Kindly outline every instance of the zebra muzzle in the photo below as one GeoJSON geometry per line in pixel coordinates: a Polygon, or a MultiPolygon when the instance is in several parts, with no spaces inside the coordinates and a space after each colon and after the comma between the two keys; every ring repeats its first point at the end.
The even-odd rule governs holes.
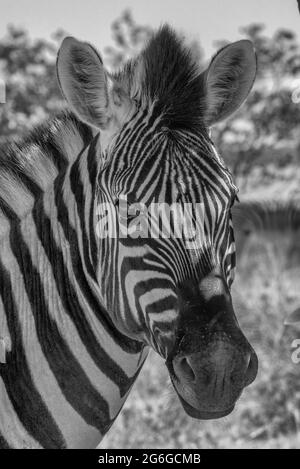
{"type": "Polygon", "coordinates": [[[210,341],[198,351],[185,353],[181,352],[173,357],[171,361],[167,361],[167,365],[175,389],[186,412],[192,417],[202,419],[211,419],[223,417],[232,411],[244,388],[253,382],[257,373],[258,364],[256,355],[250,344],[243,346],[236,344],[225,334],[218,333],[213,335],[210,341]]]}

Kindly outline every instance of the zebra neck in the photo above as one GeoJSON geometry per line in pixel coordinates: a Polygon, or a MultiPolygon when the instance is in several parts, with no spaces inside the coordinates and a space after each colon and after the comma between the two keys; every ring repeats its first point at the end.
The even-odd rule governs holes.
{"type": "Polygon", "coordinates": [[[91,205],[93,186],[85,185],[90,173],[86,172],[90,148],[85,150],[64,175],[57,177],[54,186],[41,197],[30,213],[20,221],[11,224],[8,235],[1,239],[0,254],[0,335],[4,340],[4,360],[2,349],[0,368],[0,447],[42,447],[51,448],[74,447],[94,447],[111,426],[122,406],[147,354],[141,344],[126,337],[116,329],[102,305],[93,271],[93,256],[90,248],[91,230],[88,213],[92,211],[91,205]]]}

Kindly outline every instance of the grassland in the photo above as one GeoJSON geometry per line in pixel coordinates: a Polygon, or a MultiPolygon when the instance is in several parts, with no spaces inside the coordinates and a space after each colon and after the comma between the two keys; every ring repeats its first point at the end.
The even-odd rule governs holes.
{"type": "Polygon", "coordinates": [[[291,311],[300,304],[300,256],[298,248],[294,249],[295,236],[287,233],[269,233],[251,237],[239,255],[239,266],[233,290],[233,296],[237,315],[241,326],[256,350],[259,358],[259,373],[255,382],[245,390],[233,413],[224,419],[213,421],[199,421],[189,418],[182,409],[175,394],[170,385],[166,368],[159,356],[151,353],[138,380],[119,417],[100,447],[105,448],[271,448],[300,448],[300,364],[293,364],[291,357],[292,352],[291,345],[294,338],[300,338],[300,328],[284,326],[284,320],[291,311]]]}

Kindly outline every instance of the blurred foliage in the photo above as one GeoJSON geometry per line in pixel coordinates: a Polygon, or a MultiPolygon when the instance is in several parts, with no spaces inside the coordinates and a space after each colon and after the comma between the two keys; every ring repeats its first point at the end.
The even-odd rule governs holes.
{"type": "MultiPolygon", "coordinates": [[[[277,30],[271,37],[266,35],[264,25],[258,24],[253,24],[242,28],[243,37],[251,40],[255,46],[257,57],[257,77],[253,89],[245,103],[234,116],[218,126],[215,130],[214,136],[218,145],[222,147],[223,156],[231,167],[235,175],[245,176],[253,166],[261,166],[263,171],[271,148],[273,163],[280,159],[278,163],[281,167],[291,163],[291,155],[298,160],[298,147],[300,140],[300,105],[292,100],[292,94],[298,87],[300,96],[300,46],[294,32],[284,29],[277,30]]],[[[224,46],[225,41],[218,41],[218,47],[224,46]]]]}
{"type": "Polygon", "coordinates": [[[32,40],[24,29],[9,26],[5,37],[0,40],[0,76],[6,85],[6,104],[0,104],[0,142],[9,137],[21,136],[26,131],[42,121],[49,115],[53,114],[61,108],[63,102],[56,78],[55,69],[56,56],[58,45],[64,35],[64,31],[57,31],[53,37],[53,41],[41,39],[32,40]]]}
{"type": "Polygon", "coordinates": [[[134,20],[130,11],[126,9],[111,25],[114,46],[110,46],[105,48],[106,59],[108,63],[113,70],[116,70],[126,63],[126,61],[138,54],[151,35],[152,31],[151,27],[138,25],[134,20]]]}
{"type": "MultiPolygon", "coordinates": [[[[9,25],[6,34],[0,41],[0,79],[6,83],[6,104],[0,104],[0,143],[4,141],[9,137],[20,137],[33,126],[41,122],[49,116],[53,115],[65,105],[59,89],[56,77],[55,66],[57,50],[63,38],[67,34],[61,29],[52,35],[52,40],[42,39],[32,39],[26,30],[9,25]]],[[[113,70],[120,68],[127,60],[135,55],[141,50],[152,31],[151,27],[138,25],[133,18],[130,11],[126,10],[112,23],[112,33],[113,45],[104,49],[106,65],[113,70]]],[[[190,44],[195,58],[200,61],[202,57],[202,52],[198,43],[194,42],[190,44]]]]}

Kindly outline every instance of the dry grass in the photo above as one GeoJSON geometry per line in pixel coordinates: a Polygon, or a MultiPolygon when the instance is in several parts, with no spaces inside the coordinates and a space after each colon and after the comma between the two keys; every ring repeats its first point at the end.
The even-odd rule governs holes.
{"type": "Polygon", "coordinates": [[[255,348],[259,358],[259,374],[254,384],[245,390],[234,412],[226,418],[216,421],[197,421],[190,418],[185,414],[169,384],[167,371],[161,359],[155,353],[151,353],[135,386],[118,419],[100,447],[105,448],[256,448],[300,448],[300,365],[293,364],[291,357],[291,343],[293,338],[300,337],[300,330],[284,327],[283,323],[285,318],[295,307],[300,305],[300,263],[292,249],[292,238],[287,235],[273,235],[269,234],[269,241],[258,237],[249,240],[239,260],[239,270],[233,291],[233,295],[237,313],[241,326],[255,348]]]}

